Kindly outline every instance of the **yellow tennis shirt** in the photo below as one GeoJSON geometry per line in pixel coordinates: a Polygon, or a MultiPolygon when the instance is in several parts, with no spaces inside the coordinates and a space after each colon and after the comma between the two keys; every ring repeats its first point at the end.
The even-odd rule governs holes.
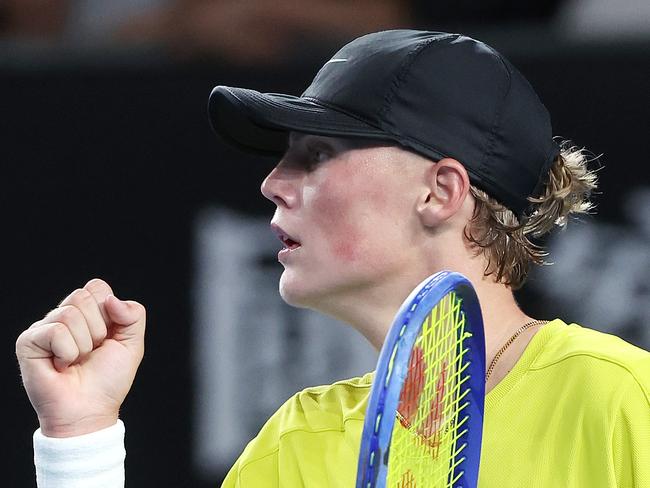
{"type": "MultiPolygon", "coordinates": [[[[650,354],[614,336],[554,320],[538,331],[513,369],[486,397],[485,417],[479,487],[484,488],[549,488],[650,487],[650,354]]],[[[372,379],[370,373],[362,377],[304,390],[286,402],[265,424],[256,438],[250,442],[230,471],[222,487],[354,487],[363,421],[372,379]]]]}

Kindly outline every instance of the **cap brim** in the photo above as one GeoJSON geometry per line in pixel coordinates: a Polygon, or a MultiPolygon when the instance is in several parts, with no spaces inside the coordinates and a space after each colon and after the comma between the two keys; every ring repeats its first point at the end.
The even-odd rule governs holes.
{"type": "Polygon", "coordinates": [[[316,100],[281,94],[263,93],[248,89],[218,86],[212,90],[209,101],[209,116],[213,130],[227,142],[245,151],[272,156],[281,156],[287,148],[287,133],[291,131],[328,136],[352,137],[388,140],[390,136],[381,130],[351,115],[321,104],[316,100]]]}

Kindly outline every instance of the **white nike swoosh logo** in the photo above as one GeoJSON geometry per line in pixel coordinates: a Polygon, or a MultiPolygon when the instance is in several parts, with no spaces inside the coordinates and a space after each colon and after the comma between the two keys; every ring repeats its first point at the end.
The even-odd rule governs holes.
{"type": "Polygon", "coordinates": [[[331,59],[327,62],[324,64],[339,62],[345,62],[349,60],[346,58],[334,58],[332,59],[331,59]]]}

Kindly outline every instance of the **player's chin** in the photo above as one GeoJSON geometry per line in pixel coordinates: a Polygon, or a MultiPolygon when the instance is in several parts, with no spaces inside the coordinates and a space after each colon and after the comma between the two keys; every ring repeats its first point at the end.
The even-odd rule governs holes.
{"type": "Polygon", "coordinates": [[[294,288],[290,286],[283,286],[283,283],[281,281],[279,288],[280,295],[284,302],[292,306],[302,308],[307,308],[306,301],[304,295],[294,288]]]}
{"type": "Polygon", "coordinates": [[[314,293],[309,291],[304,280],[300,280],[289,271],[285,270],[280,279],[279,286],[279,293],[283,300],[289,305],[300,308],[313,308],[314,298],[315,300],[314,293]]]}

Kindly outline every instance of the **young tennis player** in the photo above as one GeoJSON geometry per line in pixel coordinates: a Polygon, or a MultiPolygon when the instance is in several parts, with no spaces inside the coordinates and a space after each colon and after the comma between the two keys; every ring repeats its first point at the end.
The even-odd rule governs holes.
{"type": "MultiPolygon", "coordinates": [[[[556,319],[548,321],[530,317],[518,307],[512,292],[524,283],[530,264],[542,264],[546,253],[534,240],[565,224],[570,214],[586,212],[596,181],[583,150],[553,141],[548,113],[526,80],[503,56],[481,42],[456,34],[400,30],[369,34],[348,44],[327,61],[305,93],[297,97],[219,86],[210,97],[212,127],[227,141],[247,150],[279,156],[279,163],[262,183],[262,193],[277,205],[271,226],[284,245],[277,257],[284,267],[279,287],[283,299],[294,306],[311,308],[345,321],[380,348],[396,311],[409,292],[429,274],[446,269],[462,272],[473,282],[480,301],[485,325],[487,363],[484,431],[479,485],[483,487],[650,487],[650,354],[619,339],[556,319]]],[[[140,303],[116,299],[107,283],[93,279],[18,337],[17,352],[26,389],[42,425],[34,436],[38,486],[123,486],[123,426],[117,412],[130,387],[143,352],[145,313],[140,303]]],[[[286,402],[248,445],[225,479],[224,487],[354,486],[364,414],[372,379],[372,374],[302,391],[286,402]]]]}

